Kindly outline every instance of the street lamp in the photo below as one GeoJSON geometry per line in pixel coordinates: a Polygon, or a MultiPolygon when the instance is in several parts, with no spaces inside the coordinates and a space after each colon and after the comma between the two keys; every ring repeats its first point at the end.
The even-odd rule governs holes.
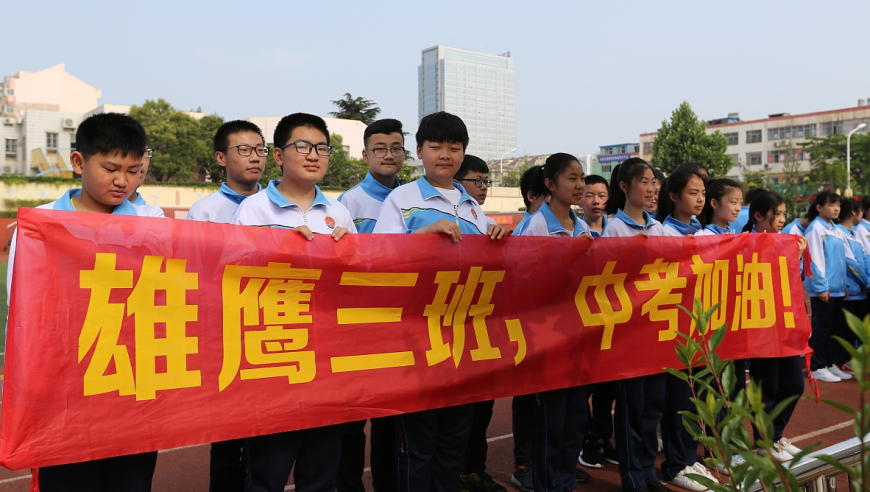
{"type": "Polygon", "coordinates": [[[851,169],[850,164],[850,141],[852,134],[863,128],[867,126],[867,123],[861,123],[847,135],[847,178],[846,189],[843,195],[847,198],[852,198],[853,195],[850,184],[850,173],[851,169]]]}
{"type": "Polygon", "coordinates": [[[506,152],[501,156],[500,161],[500,179],[502,179],[503,173],[503,158],[508,155],[516,151],[516,149],[511,149],[510,151],[506,152]]]}

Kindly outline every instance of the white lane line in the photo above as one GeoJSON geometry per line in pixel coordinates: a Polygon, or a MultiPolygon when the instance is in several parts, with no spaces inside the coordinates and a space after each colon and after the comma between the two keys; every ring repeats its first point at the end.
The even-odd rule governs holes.
{"type": "Polygon", "coordinates": [[[852,426],[855,420],[850,420],[845,422],[831,426],[790,439],[791,442],[797,442],[815,437],[847,427],[852,426]]]}
{"type": "Polygon", "coordinates": [[[514,437],[513,436],[512,432],[511,434],[508,434],[500,436],[489,438],[487,440],[488,443],[505,439],[514,437]]]}
{"type": "Polygon", "coordinates": [[[19,481],[25,479],[30,479],[32,475],[29,474],[16,477],[0,480],[0,484],[12,483],[13,482],[19,481]]]}

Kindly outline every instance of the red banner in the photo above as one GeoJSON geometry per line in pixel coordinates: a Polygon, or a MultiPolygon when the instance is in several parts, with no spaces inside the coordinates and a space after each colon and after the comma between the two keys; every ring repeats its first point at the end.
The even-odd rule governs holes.
{"type": "Polygon", "coordinates": [[[676,332],[698,333],[677,305],[692,306],[695,296],[709,306],[722,301],[713,324],[729,326],[720,354],[733,358],[790,356],[806,352],[810,330],[803,299],[796,237],[787,235],[750,234],[693,238],[648,237],[597,239],[510,237],[500,241],[466,235],[460,244],[432,235],[349,235],[337,242],[323,235],[309,242],[293,231],[171,220],[39,210],[20,211],[8,332],[0,446],[0,463],[12,469],[59,464],[337,423],[661,372],[663,367],[681,367],[675,354],[676,332]]]}

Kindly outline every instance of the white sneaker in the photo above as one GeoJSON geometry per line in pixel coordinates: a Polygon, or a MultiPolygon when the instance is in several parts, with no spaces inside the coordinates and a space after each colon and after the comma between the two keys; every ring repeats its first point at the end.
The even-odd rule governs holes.
{"type": "MultiPolygon", "coordinates": [[[[771,449],[772,457],[776,460],[780,462],[787,462],[792,460],[795,457],[789,453],[777,442],[773,446],[771,449]]],[[[766,455],[766,451],[762,449],[757,449],[757,453],[762,456],[766,455]]]]}
{"type": "Polygon", "coordinates": [[[794,456],[798,454],[803,450],[793,445],[788,438],[783,437],[776,443],[779,447],[783,449],[788,453],[794,456]]]}
{"type": "Polygon", "coordinates": [[[718,481],[710,472],[703,463],[697,462],[693,466],[694,469],[697,470],[698,474],[703,476],[715,482],[718,481]]]}
{"type": "MultiPolygon", "coordinates": [[[[737,454],[733,454],[731,459],[730,466],[731,469],[736,468],[736,467],[746,463],[745,459],[741,455],[737,454]]],[[[717,465],[717,469],[722,475],[730,476],[728,469],[721,463],[717,465]]]]}
{"type": "Polygon", "coordinates": [[[663,452],[663,440],[661,436],[659,435],[657,435],[657,454],[663,452]]]}
{"type": "Polygon", "coordinates": [[[827,368],[821,368],[813,371],[814,378],[818,381],[827,382],[831,382],[833,383],[842,381],[842,379],[836,376],[827,368]]]}
{"type": "Polygon", "coordinates": [[[681,488],[696,492],[704,492],[710,489],[686,476],[688,474],[701,474],[694,466],[688,466],[678,473],[670,483],[681,488]]]}
{"type": "Polygon", "coordinates": [[[842,371],[838,366],[833,365],[827,368],[831,373],[842,380],[848,380],[852,379],[852,375],[842,371]]]}

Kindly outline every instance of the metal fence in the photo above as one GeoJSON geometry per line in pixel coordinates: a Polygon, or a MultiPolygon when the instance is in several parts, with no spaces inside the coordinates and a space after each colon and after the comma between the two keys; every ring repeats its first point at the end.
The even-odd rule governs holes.
{"type": "MultiPolygon", "coordinates": [[[[849,480],[847,487],[838,489],[837,480],[843,473],[832,466],[816,458],[816,456],[823,455],[831,456],[848,466],[856,466],[860,460],[860,452],[861,442],[857,437],[833,445],[810,454],[792,467],[791,471],[795,476],[802,490],[808,492],[832,492],[836,491],[843,492],[847,491],[855,492],[849,480]]],[[[749,491],[754,492],[762,490],[761,483],[756,483],[749,491]]],[[[864,437],[864,444],[870,443],[870,434],[864,437]]]]}

